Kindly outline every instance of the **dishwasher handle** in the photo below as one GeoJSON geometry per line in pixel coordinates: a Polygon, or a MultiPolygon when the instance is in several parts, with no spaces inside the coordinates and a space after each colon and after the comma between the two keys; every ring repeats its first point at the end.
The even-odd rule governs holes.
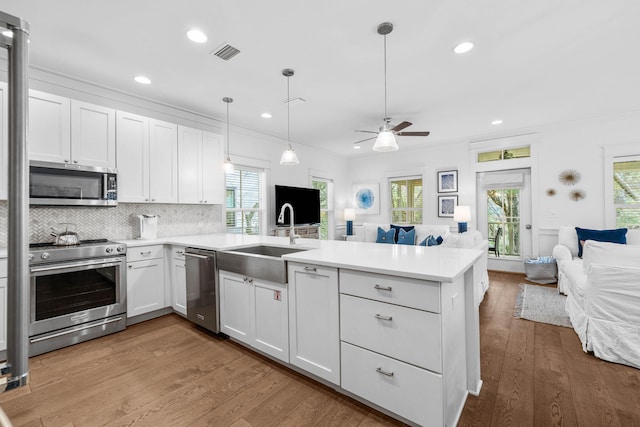
{"type": "Polygon", "coordinates": [[[184,254],[185,256],[197,258],[202,259],[206,259],[211,258],[206,256],[191,253],[185,252],[184,254]]]}

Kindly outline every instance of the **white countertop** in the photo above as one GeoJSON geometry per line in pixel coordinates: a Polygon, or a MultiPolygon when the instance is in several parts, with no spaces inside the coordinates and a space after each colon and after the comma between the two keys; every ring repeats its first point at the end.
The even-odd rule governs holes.
{"type": "MultiPolygon", "coordinates": [[[[331,267],[345,268],[376,273],[394,275],[425,280],[452,282],[466,271],[482,254],[481,250],[449,248],[436,246],[429,247],[380,244],[359,242],[331,241],[312,239],[298,239],[295,246],[299,248],[307,248],[311,250],[287,254],[282,257],[288,261],[313,264],[331,267]]],[[[194,247],[213,250],[228,250],[258,244],[267,244],[281,246],[289,246],[289,237],[239,235],[235,234],[209,234],[200,235],[165,237],[149,240],[130,240],[118,241],[132,247],[160,244],[169,244],[194,247]]]]}

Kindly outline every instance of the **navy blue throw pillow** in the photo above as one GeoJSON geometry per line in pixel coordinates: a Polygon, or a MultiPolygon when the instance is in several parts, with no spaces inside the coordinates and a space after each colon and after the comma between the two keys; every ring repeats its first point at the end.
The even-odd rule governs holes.
{"type": "Polygon", "coordinates": [[[610,230],[599,230],[583,229],[578,227],[574,227],[577,233],[579,250],[578,253],[578,257],[582,258],[583,248],[583,242],[587,240],[591,240],[603,242],[608,242],[622,244],[626,244],[626,238],[627,228],[614,229],[610,230]]]}
{"type": "Polygon", "coordinates": [[[397,240],[397,244],[406,245],[414,245],[415,243],[415,230],[413,229],[409,231],[405,231],[405,230],[401,228],[398,235],[397,240]]]}
{"type": "Polygon", "coordinates": [[[395,233],[396,230],[392,228],[388,231],[384,231],[382,228],[378,227],[378,231],[376,243],[385,243],[392,244],[394,243],[395,233]]]}
{"type": "Polygon", "coordinates": [[[404,230],[406,232],[410,232],[408,231],[414,230],[415,226],[402,226],[398,225],[390,224],[390,229],[395,229],[395,232],[394,243],[397,243],[397,240],[400,234],[400,230],[404,230]]]}
{"type": "Polygon", "coordinates": [[[434,246],[439,245],[443,242],[443,238],[439,235],[437,238],[432,235],[428,235],[423,241],[418,244],[420,246],[434,246]]]}

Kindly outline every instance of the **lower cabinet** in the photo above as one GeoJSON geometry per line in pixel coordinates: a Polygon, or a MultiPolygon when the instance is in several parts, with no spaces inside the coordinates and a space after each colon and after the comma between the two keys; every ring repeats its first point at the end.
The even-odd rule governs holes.
{"type": "Polygon", "coordinates": [[[7,259],[0,259],[0,351],[6,350],[7,346],[7,275],[7,259]]]}
{"type": "Polygon", "coordinates": [[[128,250],[127,257],[127,317],[131,317],[143,314],[166,307],[165,302],[164,263],[164,251],[162,245],[133,247],[128,250]]]}
{"type": "Polygon", "coordinates": [[[340,386],[340,349],[339,324],[340,320],[339,305],[338,270],[333,268],[314,266],[290,262],[288,266],[289,296],[289,329],[290,363],[317,376],[340,386]]]}
{"type": "Polygon", "coordinates": [[[285,362],[289,362],[288,312],[287,285],[255,279],[227,271],[219,271],[220,288],[220,316],[221,332],[254,348],[285,362]]]}
{"type": "Polygon", "coordinates": [[[187,315],[186,302],[186,269],[184,251],[186,247],[176,246],[171,246],[169,249],[169,255],[168,259],[170,264],[171,290],[171,303],[173,310],[186,316],[187,315]]]}

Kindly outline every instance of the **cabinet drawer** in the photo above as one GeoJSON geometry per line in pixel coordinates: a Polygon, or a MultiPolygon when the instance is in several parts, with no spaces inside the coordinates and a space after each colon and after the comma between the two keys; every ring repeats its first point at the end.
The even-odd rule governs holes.
{"type": "Polygon", "coordinates": [[[433,313],[341,294],[340,301],[341,325],[341,340],[438,373],[442,373],[441,349],[440,316],[433,313]]]}
{"type": "Polygon", "coordinates": [[[342,358],[341,368],[342,388],[403,417],[420,425],[443,426],[443,401],[442,376],[354,346],[343,342],[341,346],[342,358]]]}
{"type": "Polygon", "coordinates": [[[5,277],[7,277],[7,260],[6,258],[2,258],[1,260],[0,258],[0,278],[5,277]]]}
{"type": "Polygon", "coordinates": [[[132,247],[127,248],[127,261],[130,262],[144,260],[148,259],[163,258],[163,245],[152,245],[148,246],[144,246],[132,247]]]}
{"type": "Polygon", "coordinates": [[[404,278],[393,276],[374,274],[349,270],[340,270],[340,292],[342,293],[414,308],[439,313],[440,309],[440,284],[436,282],[404,278]]]}

